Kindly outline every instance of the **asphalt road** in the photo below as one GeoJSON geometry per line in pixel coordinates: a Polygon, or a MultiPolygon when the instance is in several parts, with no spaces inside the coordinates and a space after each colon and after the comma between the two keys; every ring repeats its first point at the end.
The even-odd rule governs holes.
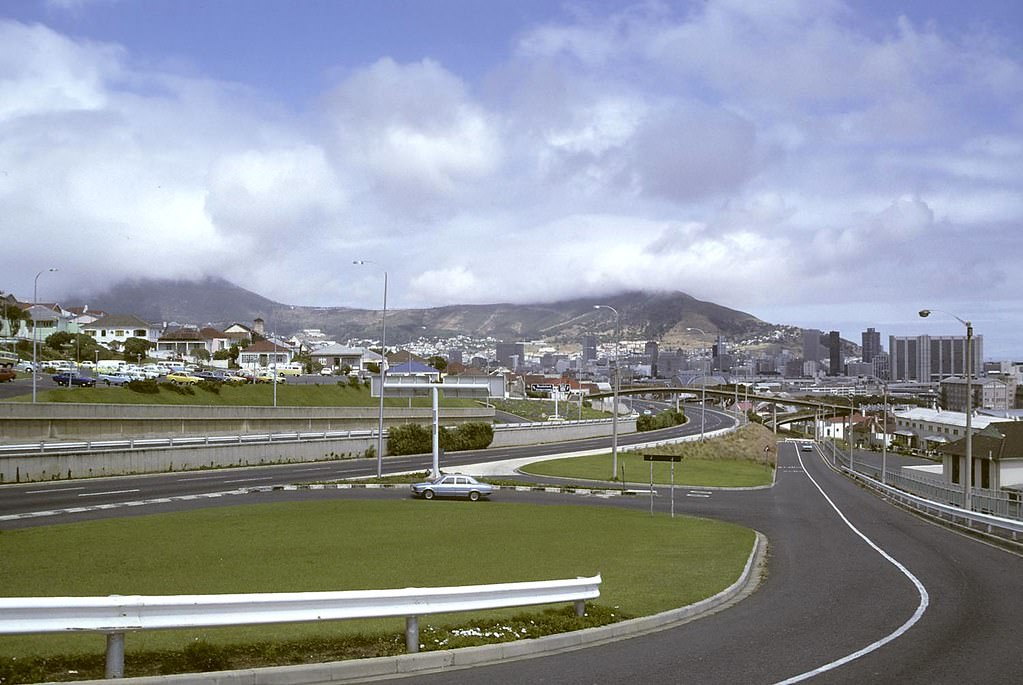
{"type": "MultiPolygon", "coordinates": [[[[83,479],[4,485],[0,487],[0,517],[40,511],[62,510],[144,500],[222,492],[241,488],[329,481],[339,479],[371,476],[376,474],[376,459],[347,460],[156,474],[107,478],[83,479]]],[[[448,453],[443,456],[441,468],[450,469],[469,464],[610,447],[610,438],[604,437],[563,443],[448,453]]],[[[678,427],[641,433],[619,435],[619,445],[638,444],[677,436],[699,434],[700,427],[698,418],[678,427]]],[[[424,454],[401,457],[384,457],[383,474],[430,469],[433,456],[424,454]]],[[[706,415],[707,432],[734,425],[734,417],[708,408],[706,415]]],[[[46,524],[42,519],[26,519],[18,521],[0,521],[0,528],[46,524]]],[[[699,406],[687,407],[691,417],[699,417],[699,406]]],[[[86,512],[91,517],[103,512],[86,512]]]]}
{"type": "MultiPolygon", "coordinates": [[[[762,531],[770,541],[768,569],[763,585],[752,596],[726,610],[682,626],[631,639],[550,656],[404,678],[415,683],[617,683],[621,682],[774,683],[811,673],[813,682],[840,683],[887,682],[910,683],[1014,683],[1023,681],[1023,660],[1017,651],[1023,606],[1023,559],[923,521],[888,504],[831,471],[816,452],[798,452],[790,442],[780,445],[776,485],[768,490],[710,491],[710,496],[692,496],[692,489],[676,489],[676,512],[731,521],[762,531]]],[[[252,485],[317,480],[374,471],[375,462],[354,461],[0,487],[0,515],[51,508],[81,508],[58,516],[4,521],[0,527],[8,528],[206,506],[327,497],[405,498],[405,490],[290,490],[205,499],[152,502],[152,498],[199,494],[252,485]],[[83,506],[146,499],[150,505],[101,510],[83,506]],[[325,468],[323,474],[304,469],[325,468]]],[[[566,503],[648,509],[648,498],[609,498],[499,491],[494,499],[541,504],[566,503]]],[[[566,451],[565,445],[485,451],[488,458],[505,459],[549,449],[551,454],[566,451]]],[[[386,459],[388,472],[427,466],[429,456],[386,459]]],[[[662,515],[670,504],[662,492],[655,505],[662,515]]],[[[480,455],[459,454],[460,464],[480,460],[480,455]]],[[[708,411],[708,431],[712,420],[729,420],[708,411]]],[[[443,465],[457,466],[453,454],[443,465]]]]}

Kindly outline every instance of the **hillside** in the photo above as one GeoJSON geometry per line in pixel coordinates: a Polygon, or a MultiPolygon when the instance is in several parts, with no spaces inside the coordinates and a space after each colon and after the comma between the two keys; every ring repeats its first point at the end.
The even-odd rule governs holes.
{"type": "MultiPolygon", "coordinates": [[[[614,316],[607,310],[594,309],[595,304],[609,304],[621,312],[622,338],[653,339],[672,344],[701,337],[687,328],[699,328],[711,335],[721,334],[732,341],[781,332],[794,341],[797,329],[766,323],[753,315],[697,299],[681,292],[631,292],[614,296],[532,304],[453,305],[426,309],[388,310],[388,339],[399,340],[411,336],[446,337],[464,334],[508,341],[543,339],[555,341],[578,342],[584,334],[592,333],[606,339],[614,335],[614,316]]],[[[114,313],[132,313],[150,321],[220,326],[263,318],[268,328],[286,335],[305,328],[318,328],[337,340],[379,337],[380,311],[341,307],[312,307],[277,303],[222,279],[209,278],[200,281],[128,280],[80,301],[62,303],[68,305],[85,305],[114,313]]]]}

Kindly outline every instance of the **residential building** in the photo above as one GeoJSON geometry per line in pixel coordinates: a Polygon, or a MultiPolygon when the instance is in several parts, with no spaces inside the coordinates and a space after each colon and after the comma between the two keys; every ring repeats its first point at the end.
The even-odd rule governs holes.
{"type": "Polygon", "coordinates": [[[259,340],[240,351],[238,361],[239,367],[252,369],[257,368],[268,368],[275,364],[280,365],[289,363],[293,356],[293,350],[288,346],[266,340],[259,340]]]}
{"type": "Polygon", "coordinates": [[[348,367],[352,372],[365,372],[368,363],[379,364],[381,357],[378,353],[361,347],[350,347],[338,344],[334,344],[321,348],[310,353],[312,360],[319,363],[324,367],[339,371],[344,367],[348,367]]]}
{"type": "Polygon", "coordinates": [[[155,344],[160,336],[160,326],[145,321],[134,315],[109,314],[83,325],[83,332],[95,339],[96,342],[104,346],[113,348],[121,346],[129,338],[140,338],[155,344]]]}
{"type": "MultiPolygon", "coordinates": [[[[966,376],[966,336],[933,336],[923,335],[921,336],[890,336],[889,341],[890,369],[891,380],[901,381],[905,380],[912,381],[937,382],[949,376],[966,376]]],[[[972,368],[975,375],[983,368],[983,335],[974,336],[972,343],[973,355],[972,368]]]]}
{"type": "MultiPolygon", "coordinates": [[[[895,423],[895,433],[894,440],[897,445],[930,451],[940,445],[955,441],[965,436],[966,413],[937,409],[913,408],[908,410],[894,413],[895,423]]],[[[976,415],[972,417],[973,431],[981,430],[997,419],[988,416],[976,415]]]]}
{"type": "MultiPolygon", "coordinates": [[[[1010,488],[1023,491],[1023,421],[994,421],[975,431],[972,437],[972,482],[975,487],[991,489],[1010,488]]],[[[940,447],[943,458],[943,471],[948,482],[956,484],[961,482],[960,475],[965,469],[965,438],[940,447]]]]}
{"type": "MultiPolygon", "coordinates": [[[[1016,383],[1006,378],[988,377],[974,380],[969,384],[972,390],[971,405],[973,409],[1008,410],[1015,408],[1016,383]]],[[[952,411],[966,412],[967,384],[965,377],[952,377],[944,379],[940,382],[941,402],[943,408],[952,411]]]]}

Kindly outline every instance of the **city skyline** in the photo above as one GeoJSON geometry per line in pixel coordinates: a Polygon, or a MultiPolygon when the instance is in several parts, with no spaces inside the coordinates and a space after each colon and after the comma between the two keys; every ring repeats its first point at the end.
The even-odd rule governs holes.
{"type": "Polygon", "coordinates": [[[389,273],[389,306],[405,308],[497,302],[540,302],[642,289],[677,290],[781,324],[844,331],[849,340],[870,326],[887,335],[957,335],[962,327],[951,315],[919,320],[916,311],[929,307],[972,321],[992,357],[1017,357],[1023,278],[1011,260],[1021,252],[1023,213],[1023,8],[1011,1],[890,3],[795,0],[767,5],[720,0],[705,2],[380,1],[375,3],[236,1],[13,0],[0,8],[0,194],[6,205],[0,228],[14,260],[3,287],[24,296],[38,271],[59,266],[38,283],[43,300],[95,291],[123,278],[221,276],[285,304],[379,308],[383,269],[389,273]]]}

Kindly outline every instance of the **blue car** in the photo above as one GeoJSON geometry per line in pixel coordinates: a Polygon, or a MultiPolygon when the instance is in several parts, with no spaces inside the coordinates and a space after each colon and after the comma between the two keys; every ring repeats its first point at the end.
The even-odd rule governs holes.
{"type": "Polygon", "coordinates": [[[59,385],[69,387],[73,386],[88,387],[94,387],[96,382],[94,378],[70,372],[64,372],[52,376],[53,381],[59,385]]]}
{"type": "Polygon", "coordinates": [[[435,497],[466,497],[472,501],[476,501],[483,497],[488,497],[493,491],[493,485],[481,482],[470,476],[458,474],[448,474],[432,480],[413,484],[411,488],[413,495],[429,500],[435,497]]]}

